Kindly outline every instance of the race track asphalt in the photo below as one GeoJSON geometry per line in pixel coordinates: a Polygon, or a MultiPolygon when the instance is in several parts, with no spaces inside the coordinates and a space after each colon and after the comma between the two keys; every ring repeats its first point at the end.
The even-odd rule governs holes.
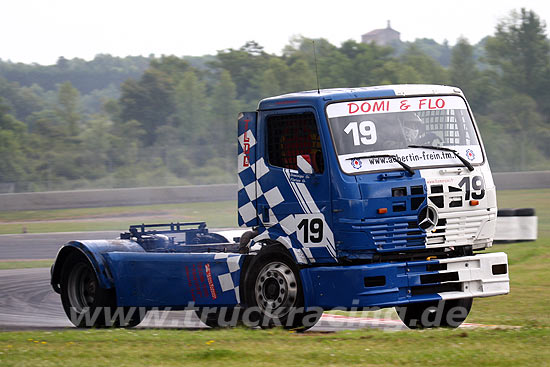
{"type": "MultiPolygon", "coordinates": [[[[53,291],[49,283],[50,277],[49,268],[0,270],[0,330],[21,330],[74,328],[64,313],[59,295],[53,291]]],[[[382,328],[386,330],[401,330],[405,328],[400,321],[387,318],[362,318],[323,314],[321,320],[310,331],[315,332],[327,332],[350,329],[369,328],[382,328]]],[[[140,324],[139,328],[174,328],[187,329],[208,328],[195,315],[193,311],[150,311],[144,321],[140,324]]]]}

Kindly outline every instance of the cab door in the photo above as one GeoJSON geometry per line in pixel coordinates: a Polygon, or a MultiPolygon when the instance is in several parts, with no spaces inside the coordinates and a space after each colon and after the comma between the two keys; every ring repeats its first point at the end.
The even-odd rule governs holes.
{"type": "Polygon", "coordinates": [[[301,251],[309,262],[333,262],[336,258],[335,246],[331,228],[332,222],[330,179],[325,150],[318,125],[319,119],[315,110],[311,108],[300,108],[275,111],[262,111],[259,116],[258,137],[261,141],[262,148],[257,151],[258,158],[256,166],[257,192],[258,196],[257,207],[260,226],[267,227],[272,232],[280,232],[290,238],[293,247],[301,251]]]}

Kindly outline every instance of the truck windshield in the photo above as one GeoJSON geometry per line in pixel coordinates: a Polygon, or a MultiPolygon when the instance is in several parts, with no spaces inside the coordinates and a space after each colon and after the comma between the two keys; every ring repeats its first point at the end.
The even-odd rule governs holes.
{"type": "Polygon", "coordinates": [[[464,100],[458,96],[433,96],[429,97],[397,98],[341,102],[327,105],[327,114],[333,139],[340,164],[345,173],[350,173],[402,169],[391,156],[395,157],[413,168],[423,168],[447,166],[460,166],[464,165],[452,152],[428,148],[431,146],[451,148],[472,164],[483,163],[482,151],[471,119],[464,100]],[[390,157],[370,157],[376,155],[390,155],[390,157]]]}

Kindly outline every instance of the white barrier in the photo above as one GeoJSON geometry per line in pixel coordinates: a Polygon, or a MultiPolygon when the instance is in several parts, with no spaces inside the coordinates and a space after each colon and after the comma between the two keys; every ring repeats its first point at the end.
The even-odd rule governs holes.
{"type": "Polygon", "coordinates": [[[500,209],[498,212],[496,230],[494,242],[499,243],[508,242],[529,241],[533,241],[537,239],[538,219],[533,208],[524,208],[520,209],[500,209]]]}
{"type": "Polygon", "coordinates": [[[80,208],[121,206],[165,204],[195,202],[209,202],[237,200],[237,184],[215,184],[213,185],[179,186],[167,187],[129,188],[95,190],[83,190],[27,193],[0,194],[0,211],[17,210],[34,210],[80,208]]]}

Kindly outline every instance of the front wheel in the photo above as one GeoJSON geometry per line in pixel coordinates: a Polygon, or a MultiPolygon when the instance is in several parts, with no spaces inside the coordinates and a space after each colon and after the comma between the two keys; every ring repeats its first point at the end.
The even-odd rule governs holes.
{"type": "Polygon", "coordinates": [[[138,325],[145,316],[146,310],[133,307],[116,307],[115,289],[107,289],[101,288],[94,269],[86,256],[78,252],[74,252],[67,258],[61,274],[61,299],[64,310],[70,321],[77,327],[85,328],[94,327],[108,327],[112,326],[133,327],[138,325]]]}
{"type": "Polygon", "coordinates": [[[247,277],[245,296],[249,309],[245,310],[243,320],[246,323],[265,328],[276,326],[303,331],[308,329],[315,325],[322,315],[322,310],[305,310],[304,305],[303,291],[298,268],[291,257],[283,250],[274,249],[266,249],[264,253],[260,253],[258,259],[250,264],[247,277]]]}
{"type": "Polygon", "coordinates": [[[403,307],[395,307],[400,318],[407,327],[411,329],[428,328],[443,327],[456,328],[464,322],[469,313],[473,302],[473,298],[466,298],[462,299],[448,300],[413,303],[403,307]]]}

